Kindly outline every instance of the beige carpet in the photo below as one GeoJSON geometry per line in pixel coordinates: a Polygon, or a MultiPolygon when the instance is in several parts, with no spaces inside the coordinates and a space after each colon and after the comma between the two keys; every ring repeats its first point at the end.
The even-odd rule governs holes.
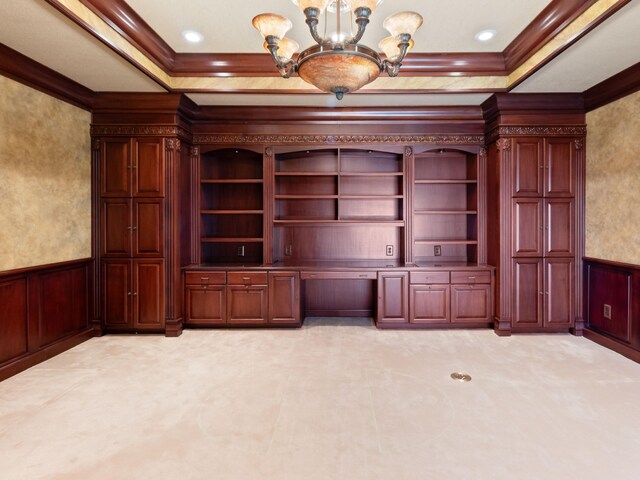
{"type": "Polygon", "coordinates": [[[108,336],[91,341],[0,384],[0,476],[1,480],[35,479],[177,479],[283,479],[367,479],[508,479],[637,480],[640,476],[640,366],[585,339],[564,335],[536,335],[499,338],[490,331],[377,331],[367,319],[308,319],[302,330],[188,330],[178,340],[155,336],[108,336]],[[469,383],[456,382],[449,377],[453,371],[468,372],[474,379],[469,383]]]}

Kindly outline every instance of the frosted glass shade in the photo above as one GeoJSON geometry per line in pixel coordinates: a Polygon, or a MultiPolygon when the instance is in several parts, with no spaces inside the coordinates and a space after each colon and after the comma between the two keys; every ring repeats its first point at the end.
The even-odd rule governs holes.
{"type": "Polygon", "coordinates": [[[305,9],[310,7],[317,8],[322,12],[325,10],[330,0],[293,0],[295,4],[297,4],[303,13],[305,9]]]}
{"type": "MultiPolygon", "coordinates": [[[[399,43],[396,37],[390,36],[385,38],[379,43],[379,47],[385,54],[388,59],[392,59],[400,55],[400,50],[398,46],[399,43]]],[[[413,48],[414,44],[414,40],[409,40],[409,46],[407,51],[413,48]]]]}
{"type": "Polygon", "coordinates": [[[262,35],[266,39],[267,36],[274,36],[280,39],[284,38],[286,34],[292,27],[292,22],[285,17],[275,14],[268,13],[264,14],[260,14],[253,18],[252,23],[253,25],[262,35]]]}
{"type": "MultiPolygon", "coordinates": [[[[286,37],[281,39],[278,46],[277,55],[279,57],[283,57],[287,59],[291,59],[295,53],[299,50],[299,44],[293,40],[286,37]]],[[[264,45],[263,45],[266,50],[269,51],[267,42],[265,41],[264,45]]]]}
{"type": "Polygon", "coordinates": [[[383,27],[388,30],[391,36],[395,37],[401,34],[407,34],[414,36],[418,28],[422,25],[423,21],[422,16],[415,12],[400,12],[390,16],[384,20],[383,27]]]}
{"type": "Polygon", "coordinates": [[[372,13],[376,8],[379,3],[382,3],[378,0],[351,0],[351,4],[352,4],[354,10],[360,7],[366,7],[370,9],[372,13]]]}

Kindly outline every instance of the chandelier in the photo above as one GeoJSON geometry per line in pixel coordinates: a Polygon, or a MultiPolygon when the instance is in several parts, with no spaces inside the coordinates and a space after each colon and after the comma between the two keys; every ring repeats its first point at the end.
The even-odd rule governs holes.
{"type": "Polygon", "coordinates": [[[390,16],[383,22],[383,26],[391,35],[380,42],[379,46],[386,56],[384,61],[376,51],[360,43],[372,13],[382,0],[291,0],[303,11],[311,35],[317,44],[300,52],[294,61],[293,56],[299,49],[299,44],[284,36],[293,26],[290,20],[280,15],[269,13],[261,14],[254,17],[252,23],[265,39],[264,46],[271,55],[282,77],[289,78],[295,71],[305,81],[326,92],[335,94],[338,100],[342,99],[344,94],[355,91],[378,78],[381,73],[385,72],[391,77],[397,77],[402,61],[413,44],[412,37],[423,22],[423,18],[416,12],[400,12],[390,16]],[[329,17],[334,12],[336,33],[327,36],[329,17]],[[318,32],[321,14],[324,14],[324,35],[318,32]],[[342,32],[343,23],[348,23],[349,32],[342,32]],[[350,21],[342,20],[343,14],[350,14],[350,21]],[[357,31],[353,33],[353,26],[357,26],[357,31]]]}

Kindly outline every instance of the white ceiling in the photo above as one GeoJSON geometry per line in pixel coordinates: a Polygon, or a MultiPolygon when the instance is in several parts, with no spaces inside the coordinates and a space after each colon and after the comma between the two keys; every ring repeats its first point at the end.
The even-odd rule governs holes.
{"type": "MultiPolygon", "coordinates": [[[[45,0],[0,0],[0,42],[55,70],[95,91],[161,92],[165,91],[145,74],[59,12],[45,0]]],[[[129,4],[177,51],[220,53],[261,51],[261,38],[251,25],[251,18],[258,13],[270,11],[288,15],[295,23],[294,32],[303,47],[311,43],[301,12],[288,0],[246,0],[233,2],[218,0],[128,0],[129,4]],[[187,28],[202,31],[206,41],[198,48],[187,46],[180,34],[187,28]]],[[[407,9],[419,11],[426,19],[416,38],[415,52],[501,51],[548,4],[549,0],[413,0],[386,0],[373,15],[368,39],[373,47],[384,34],[379,30],[383,19],[392,12],[407,9]],[[498,30],[498,38],[486,45],[478,43],[472,36],[484,27],[498,30]]],[[[519,92],[581,92],[631,65],[640,62],[640,0],[632,0],[629,4],[515,89],[519,92]]],[[[397,106],[478,105],[490,95],[485,93],[465,94],[450,92],[439,94],[374,94],[360,92],[347,96],[339,103],[330,94],[261,94],[213,93],[189,93],[190,98],[203,105],[397,106]]],[[[400,85],[404,80],[402,74],[396,80],[400,85]]]]}
{"type": "MultiPolygon", "coordinates": [[[[277,13],[290,19],[295,24],[288,36],[297,41],[302,47],[311,45],[313,41],[309,33],[304,16],[290,0],[244,0],[231,2],[224,0],[127,0],[128,4],[177,52],[226,53],[249,52],[263,52],[262,39],[251,23],[253,16],[262,13],[277,13]],[[195,47],[182,39],[182,32],[186,30],[196,30],[205,36],[204,41],[195,47]]],[[[381,25],[387,16],[400,11],[416,11],[424,17],[424,24],[416,34],[414,52],[444,52],[501,51],[549,4],[549,0],[385,0],[373,13],[362,43],[376,49],[379,41],[389,35],[381,25]],[[494,29],[499,33],[494,40],[486,43],[476,41],[474,35],[483,29],[494,29]]]]}

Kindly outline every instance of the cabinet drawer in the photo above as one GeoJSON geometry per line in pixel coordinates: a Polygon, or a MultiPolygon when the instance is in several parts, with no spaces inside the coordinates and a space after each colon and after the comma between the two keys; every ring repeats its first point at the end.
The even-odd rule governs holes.
{"type": "Polygon", "coordinates": [[[200,271],[198,272],[185,272],[185,285],[225,285],[225,272],[214,272],[200,271]]]}
{"type": "Polygon", "coordinates": [[[449,284],[449,272],[440,272],[432,271],[430,272],[410,272],[410,284],[449,284]]]}
{"type": "Polygon", "coordinates": [[[374,280],[378,277],[376,272],[365,272],[349,271],[345,272],[331,271],[319,272],[321,271],[316,271],[312,272],[301,272],[301,280],[326,279],[367,279],[374,280]]]}
{"type": "Polygon", "coordinates": [[[487,284],[491,282],[491,273],[488,271],[461,271],[457,272],[451,272],[451,284],[487,284]]]}
{"type": "Polygon", "coordinates": [[[267,285],[267,272],[228,272],[227,281],[228,285],[267,285]]]}

